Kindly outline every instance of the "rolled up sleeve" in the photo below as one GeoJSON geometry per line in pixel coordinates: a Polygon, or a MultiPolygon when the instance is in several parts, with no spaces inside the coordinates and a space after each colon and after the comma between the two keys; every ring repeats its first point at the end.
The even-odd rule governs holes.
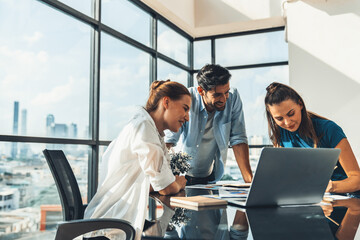
{"type": "Polygon", "coordinates": [[[233,106],[232,107],[231,128],[230,136],[229,143],[230,141],[230,146],[233,146],[242,143],[248,143],[248,140],[246,132],[244,115],[243,106],[240,96],[237,90],[235,88],[232,96],[233,100],[232,102],[233,106]]]}
{"type": "Polygon", "coordinates": [[[166,158],[164,157],[162,166],[160,172],[158,172],[154,175],[149,175],[149,177],[151,184],[156,192],[157,191],[164,189],[169,185],[174,182],[176,178],[175,177],[172,172],[166,158]]]}
{"type": "Polygon", "coordinates": [[[146,122],[145,124],[140,125],[134,138],[133,147],[134,152],[138,155],[138,159],[141,167],[143,171],[149,178],[149,180],[155,191],[162,190],[175,181],[175,176],[173,175],[165,153],[162,144],[156,131],[153,130],[151,125],[147,126],[146,122]]]}

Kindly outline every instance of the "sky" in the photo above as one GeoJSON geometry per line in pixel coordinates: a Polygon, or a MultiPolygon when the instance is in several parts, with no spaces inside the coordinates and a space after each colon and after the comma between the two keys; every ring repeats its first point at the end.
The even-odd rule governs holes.
{"type": "Polygon", "coordinates": [[[28,109],[28,135],[45,136],[45,122],[47,114],[54,114],[56,122],[69,124],[73,122],[84,126],[88,120],[89,82],[90,30],[87,26],[68,17],[37,1],[13,1],[0,1],[0,15],[1,21],[0,30],[3,34],[0,40],[0,63],[1,67],[0,80],[0,106],[3,113],[0,118],[1,125],[0,130],[1,134],[12,134],[13,102],[19,101],[20,109],[28,109]]]}
{"type": "MultiPolygon", "coordinates": [[[[46,115],[54,114],[56,123],[78,124],[78,138],[85,138],[89,124],[89,95],[91,27],[38,1],[32,0],[13,1],[9,0],[0,0],[0,31],[3,35],[0,39],[0,110],[0,135],[12,134],[14,100],[20,102],[20,111],[27,108],[27,136],[45,136],[46,115]]],[[[112,140],[117,136],[134,111],[136,105],[144,105],[148,96],[150,55],[106,34],[102,34],[101,44],[100,97],[100,140],[112,140]]],[[[232,75],[231,86],[238,88],[243,101],[248,135],[266,135],[267,131],[264,119],[263,97],[266,86],[273,81],[288,82],[288,66],[231,71],[232,75]]],[[[283,32],[216,40],[216,49],[217,63],[227,66],[242,64],[253,64],[271,61],[287,61],[287,45],[283,39],[283,32]]],[[[127,1],[103,0],[102,19],[104,23],[150,47],[149,35],[150,16],[127,1]]],[[[187,66],[187,40],[160,22],[158,28],[158,51],[182,63],[187,66]]],[[[188,76],[186,72],[161,60],[158,60],[158,79],[169,79],[186,84],[188,76]]],[[[209,40],[195,44],[195,67],[198,68],[211,61],[209,40]]],[[[67,0],[63,2],[90,16],[89,0],[75,1],[67,0]]]]}

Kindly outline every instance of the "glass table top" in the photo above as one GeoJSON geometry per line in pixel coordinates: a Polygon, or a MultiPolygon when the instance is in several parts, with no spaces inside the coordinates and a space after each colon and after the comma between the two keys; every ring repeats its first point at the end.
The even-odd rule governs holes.
{"type": "MultiPolygon", "coordinates": [[[[170,205],[170,196],[162,196],[158,194],[151,194],[151,199],[149,206],[153,204],[154,208],[148,208],[152,211],[146,221],[143,234],[143,239],[149,239],[154,237],[170,239],[244,239],[252,240],[265,239],[351,239],[360,238],[360,234],[358,230],[360,219],[360,199],[352,198],[330,202],[322,202],[321,204],[305,206],[269,207],[243,208],[231,205],[216,207],[207,207],[196,210],[186,208],[174,207],[170,205]]],[[[217,194],[214,191],[202,189],[191,189],[192,191],[183,192],[179,195],[202,195],[217,194]]]]}

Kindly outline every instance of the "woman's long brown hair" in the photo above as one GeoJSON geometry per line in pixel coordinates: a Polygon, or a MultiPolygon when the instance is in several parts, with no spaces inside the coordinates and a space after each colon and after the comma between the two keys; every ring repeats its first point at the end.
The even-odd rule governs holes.
{"type": "Polygon", "coordinates": [[[312,112],[307,111],[303,100],[299,94],[295,90],[288,86],[277,82],[272,82],[266,89],[267,92],[265,97],[265,101],[266,115],[268,123],[268,132],[270,139],[275,147],[279,147],[281,140],[280,131],[280,127],[277,125],[270,112],[268,106],[276,105],[286,100],[291,100],[295,103],[303,106],[301,113],[301,122],[298,130],[300,137],[306,140],[312,140],[315,148],[317,146],[321,137],[322,136],[317,136],[311,119],[316,118],[327,119],[323,117],[312,112]]]}

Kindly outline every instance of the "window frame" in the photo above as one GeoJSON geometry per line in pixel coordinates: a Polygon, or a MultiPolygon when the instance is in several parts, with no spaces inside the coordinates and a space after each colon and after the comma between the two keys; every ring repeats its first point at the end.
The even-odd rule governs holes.
{"type": "MultiPolygon", "coordinates": [[[[130,3],[134,4],[142,10],[146,12],[151,16],[150,25],[150,47],[143,44],[102,23],[101,20],[101,0],[92,0],[92,17],[85,14],[59,1],[49,0],[37,0],[39,1],[90,26],[92,30],[91,32],[90,59],[90,75],[89,128],[90,139],[81,139],[42,137],[15,135],[0,135],[0,141],[9,142],[28,143],[65,144],[88,145],[91,149],[89,154],[88,169],[88,197],[89,201],[95,195],[98,183],[99,151],[100,146],[105,146],[109,145],[111,141],[103,141],[99,139],[99,127],[100,87],[100,77],[101,33],[104,32],[115,38],[141,50],[150,55],[149,78],[149,85],[157,79],[157,61],[160,59],[187,72],[188,77],[187,82],[188,86],[193,86],[194,82],[193,75],[200,69],[194,69],[194,42],[202,40],[211,40],[211,63],[216,63],[215,47],[215,40],[221,38],[276,31],[282,31],[285,27],[279,27],[250,31],[194,38],[179,28],[174,24],[139,0],[131,0],[130,3]],[[181,63],[159,52],[157,48],[157,26],[159,20],[165,24],[170,28],[188,40],[188,66],[181,63]]],[[[288,61],[272,62],[247,65],[223,66],[230,70],[287,65],[288,61]]],[[[268,145],[250,145],[249,148],[260,148],[268,145]]]]}

